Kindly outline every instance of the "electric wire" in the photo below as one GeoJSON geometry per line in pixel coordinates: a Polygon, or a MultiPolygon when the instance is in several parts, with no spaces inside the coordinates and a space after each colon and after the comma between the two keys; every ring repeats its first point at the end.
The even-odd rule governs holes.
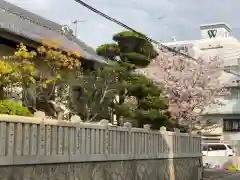
{"type": "Polygon", "coordinates": [[[171,52],[177,53],[176,54],[184,56],[191,59],[196,60],[195,58],[190,56],[175,49],[165,45],[151,38],[143,36],[143,34],[139,32],[127,25],[111,17],[104,13],[89,5],[81,0],[75,0],[75,1],[88,9],[105,18],[131,31],[145,38],[149,41],[171,52]]]}
{"type": "MultiPolygon", "coordinates": [[[[127,25],[111,17],[104,13],[89,5],[81,0],[75,0],[75,1],[88,9],[101,16],[129,30],[136,33],[140,36],[144,37],[145,38],[149,41],[171,52],[176,53],[176,54],[181,55],[192,60],[196,61],[196,58],[193,57],[188,55],[188,54],[183,53],[174,48],[172,48],[161,43],[151,38],[143,36],[143,34],[139,32],[127,25]]],[[[237,76],[240,77],[240,74],[233,72],[228,71],[230,70],[223,70],[226,72],[237,76]]]]}

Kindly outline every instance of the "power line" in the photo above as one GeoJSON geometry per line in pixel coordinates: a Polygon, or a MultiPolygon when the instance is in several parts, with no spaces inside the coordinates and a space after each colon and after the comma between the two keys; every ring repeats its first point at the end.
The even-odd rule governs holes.
{"type": "MultiPolygon", "coordinates": [[[[166,49],[171,52],[173,52],[179,55],[181,55],[188,58],[193,60],[196,61],[196,58],[190,56],[175,49],[162,44],[159,42],[148,37],[143,36],[142,33],[141,33],[119,21],[109,16],[98,10],[87,4],[81,0],[74,0],[78,3],[92,11],[101,16],[127,29],[136,33],[140,36],[144,37],[145,38],[149,41],[155,44],[160,46],[161,47],[166,49]]],[[[236,75],[239,77],[240,77],[240,75],[229,71],[227,70],[223,70],[226,72],[231,74],[236,75]]]]}
{"type": "MultiPolygon", "coordinates": [[[[138,35],[143,37],[143,36],[142,33],[141,33],[119,21],[109,16],[98,10],[87,4],[81,0],[74,0],[78,3],[92,11],[101,16],[125,28],[138,34],[138,35]]],[[[148,37],[144,37],[145,38],[149,41],[160,46],[161,47],[167,49],[167,50],[175,53],[186,57],[191,59],[196,60],[196,59],[186,54],[176,50],[177,49],[172,48],[162,44],[159,42],[148,37]]]]}

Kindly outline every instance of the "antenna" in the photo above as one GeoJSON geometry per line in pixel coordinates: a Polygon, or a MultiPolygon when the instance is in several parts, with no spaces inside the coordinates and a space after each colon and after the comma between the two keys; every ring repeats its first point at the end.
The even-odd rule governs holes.
{"type": "Polygon", "coordinates": [[[75,25],[75,37],[77,37],[78,27],[78,23],[82,22],[86,22],[86,20],[76,20],[71,23],[75,25]]]}

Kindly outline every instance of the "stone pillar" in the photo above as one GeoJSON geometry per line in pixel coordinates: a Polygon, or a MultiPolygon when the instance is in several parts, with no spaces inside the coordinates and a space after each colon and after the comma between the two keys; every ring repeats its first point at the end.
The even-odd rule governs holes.
{"type": "Polygon", "coordinates": [[[63,120],[63,111],[59,111],[58,113],[57,111],[57,119],[59,120],[63,120]]]}
{"type": "Polygon", "coordinates": [[[124,142],[129,144],[124,147],[128,147],[127,152],[128,150],[128,154],[131,154],[132,148],[132,144],[133,146],[132,141],[132,131],[131,133],[132,127],[132,123],[128,122],[125,122],[123,126],[126,128],[128,128],[128,141],[126,141],[124,142]]]}
{"type": "Polygon", "coordinates": [[[76,123],[82,123],[84,121],[82,121],[80,116],[74,115],[73,115],[70,120],[71,122],[76,123]]]}
{"type": "Polygon", "coordinates": [[[123,124],[123,128],[124,127],[131,129],[132,127],[132,123],[128,122],[126,122],[123,124]]]}
{"type": "Polygon", "coordinates": [[[45,116],[45,112],[41,111],[37,111],[35,112],[34,113],[34,117],[36,117],[43,118],[44,120],[45,116]]]}
{"type": "Polygon", "coordinates": [[[146,124],[142,127],[145,129],[146,129],[150,130],[151,126],[150,124],[146,124]]]}
{"type": "Polygon", "coordinates": [[[180,129],[178,128],[174,128],[174,132],[179,133],[180,133],[180,129]]]}
{"type": "Polygon", "coordinates": [[[100,125],[108,126],[109,122],[108,120],[104,119],[103,118],[100,122],[100,125]]]}
{"type": "Polygon", "coordinates": [[[100,121],[100,125],[103,125],[105,128],[104,140],[103,138],[104,142],[104,154],[107,156],[109,153],[109,143],[108,145],[109,138],[109,134],[108,127],[109,121],[105,119],[104,119],[100,121]]]}
{"type": "Polygon", "coordinates": [[[160,127],[160,131],[166,131],[166,127],[165,126],[161,126],[163,127],[160,127]]]}

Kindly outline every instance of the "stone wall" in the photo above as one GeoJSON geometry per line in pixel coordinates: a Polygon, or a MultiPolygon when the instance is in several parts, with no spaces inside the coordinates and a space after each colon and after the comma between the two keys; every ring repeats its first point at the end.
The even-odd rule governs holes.
{"type": "Polygon", "coordinates": [[[180,158],[178,159],[169,159],[147,160],[118,161],[98,162],[75,163],[57,164],[34,165],[18,166],[0,166],[0,180],[199,180],[199,158],[186,158],[182,159],[180,158]]]}
{"type": "Polygon", "coordinates": [[[41,112],[37,117],[26,117],[7,115],[0,115],[0,180],[126,180],[199,180],[198,172],[201,158],[201,138],[187,134],[181,133],[176,128],[174,132],[168,132],[164,126],[158,131],[152,131],[149,126],[145,125],[144,128],[132,128],[131,123],[126,123],[122,126],[111,126],[107,120],[103,120],[95,124],[82,122],[78,119],[72,118],[71,121],[60,121],[46,118],[45,116],[40,116],[41,112]]]}

